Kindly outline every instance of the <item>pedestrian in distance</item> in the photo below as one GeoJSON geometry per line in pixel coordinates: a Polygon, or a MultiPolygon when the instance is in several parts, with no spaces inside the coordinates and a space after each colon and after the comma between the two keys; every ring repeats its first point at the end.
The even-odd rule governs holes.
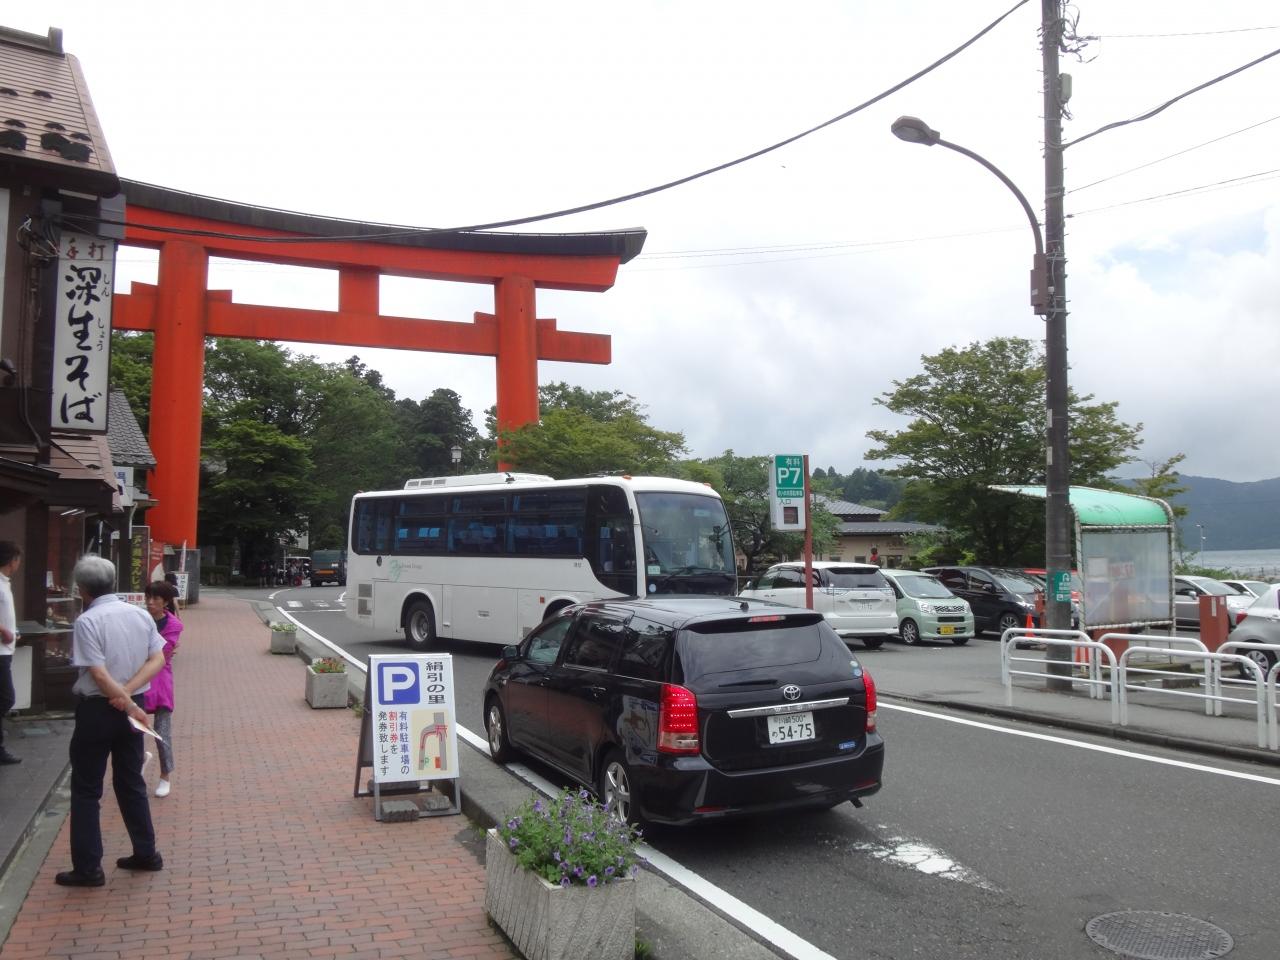
{"type": "Polygon", "coordinates": [[[144,609],[124,602],[114,594],[116,571],[111,561],[89,554],[78,561],[72,577],[85,607],[73,626],[72,664],[81,670],[71,690],[76,697],[75,720],[70,746],[71,775],[70,838],[72,869],[55,875],[58,885],[96,887],[106,883],[101,864],[103,853],[100,823],[100,804],[107,761],[111,761],[115,799],[132,843],[132,854],[115,862],[120,869],[154,871],[163,869],[163,859],[157,850],[142,767],[144,760],[143,736],[129,722],[149,723],[141,700],[152,679],[164,666],[163,640],[152,617],[144,609]]]}
{"type": "Polygon", "coordinates": [[[172,745],[172,715],[174,708],[174,682],[172,670],[172,660],[178,648],[183,625],[178,616],[176,606],[177,590],[171,583],[158,581],[150,584],[144,589],[146,609],[152,617],[163,640],[164,666],[152,680],[149,688],[145,694],[143,706],[147,713],[154,715],[154,728],[160,740],[158,744],[161,768],[161,777],[155,790],[155,796],[160,799],[169,795],[174,764],[172,745]]]}
{"type": "Polygon", "coordinates": [[[0,541],[0,764],[9,765],[21,763],[21,758],[11,753],[4,745],[3,719],[13,707],[16,699],[12,678],[12,664],[18,633],[16,622],[16,611],[10,581],[21,563],[21,548],[11,540],[0,541]]]}

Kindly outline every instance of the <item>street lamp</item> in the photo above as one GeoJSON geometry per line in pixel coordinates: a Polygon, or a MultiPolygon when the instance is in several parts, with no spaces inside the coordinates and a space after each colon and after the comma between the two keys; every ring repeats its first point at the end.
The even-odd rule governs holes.
{"type": "Polygon", "coordinates": [[[1196,526],[1199,532],[1200,544],[1199,552],[1197,556],[1197,563],[1203,565],[1203,559],[1204,545],[1206,540],[1206,536],[1203,525],[1197,522],[1196,526]]]}
{"type": "Polygon", "coordinates": [[[460,474],[460,466],[463,452],[461,446],[455,444],[450,449],[451,460],[456,474],[460,474]]]}
{"type": "MultiPolygon", "coordinates": [[[[1027,217],[1033,232],[1035,247],[1030,283],[1030,303],[1035,313],[1046,317],[1046,578],[1045,626],[1051,629],[1068,629],[1071,624],[1070,594],[1054,590],[1055,582],[1066,576],[1071,566],[1071,541],[1069,497],[1068,398],[1064,319],[1063,312],[1052,309],[1054,292],[1050,287],[1043,235],[1034,211],[1026,197],[1004,173],[983,157],[966,148],[947,141],[920,119],[903,115],[891,125],[892,133],[903,141],[927,146],[940,145],[976,161],[992,173],[1015,195],[1027,217]]],[[[1054,661],[1069,658],[1068,648],[1050,647],[1047,656],[1054,661]]],[[[1060,675],[1064,670],[1051,667],[1050,674],[1060,675]]]]}

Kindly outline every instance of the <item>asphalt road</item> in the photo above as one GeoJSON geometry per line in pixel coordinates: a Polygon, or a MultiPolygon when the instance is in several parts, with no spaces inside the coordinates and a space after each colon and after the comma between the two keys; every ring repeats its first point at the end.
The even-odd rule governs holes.
{"type": "MultiPolygon", "coordinates": [[[[652,828],[646,837],[656,848],[799,935],[828,955],[841,958],[1023,958],[1045,960],[1109,957],[1083,933],[1090,918],[1117,911],[1139,910],[1188,915],[1223,927],[1236,941],[1231,960],[1273,960],[1280,932],[1272,897],[1277,846],[1271,825],[1280,801],[1280,780],[1263,768],[1142,747],[1117,749],[1115,741],[907,706],[884,696],[879,725],[887,741],[885,788],[860,811],[847,804],[831,812],[709,824],[693,829],[652,828]]],[[[275,602],[310,628],[356,657],[406,649],[401,641],[371,635],[338,612],[339,587],[276,590],[275,602]]],[[[440,646],[453,655],[459,722],[482,734],[480,693],[498,648],[458,643],[440,646]]],[[[866,656],[867,663],[911,669],[911,657],[945,681],[947,669],[983,656],[982,640],[968,647],[890,648],[866,656]]],[[[269,591],[243,591],[259,599],[269,591]]]]}

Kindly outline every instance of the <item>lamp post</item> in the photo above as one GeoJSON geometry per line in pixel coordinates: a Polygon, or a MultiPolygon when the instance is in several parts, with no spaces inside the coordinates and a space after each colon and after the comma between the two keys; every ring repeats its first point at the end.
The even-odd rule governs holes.
{"type": "Polygon", "coordinates": [[[1203,559],[1204,545],[1206,540],[1206,536],[1203,525],[1197,522],[1196,526],[1199,532],[1200,545],[1197,557],[1197,563],[1203,566],[1203,559]]]}
{"type": "MultiPolygon", "coordinates": [[[[1066,629],[1071,627],[1070,593],[1054,590],[1055,580],[1065,577],[1071,566],[1071,532],[1069,498],[1068,401],[1065,324],[1065,310],[1056,309],[1058,292],[1051,286],[1043,236],[1033,208],[1021,190],[999,169],[977,153],[941,138],[940,134],[916,117],[902,116],[891,125],[893,134],[906,142],[928,146],[939,145],[976,161],[992,173],[1015,195],[1027,217],[1033,233],[1035,249],[1030,279],[1030,303],[1035,313],[1046,318],[1046,571],[1045,626],[1051,629],[1066,629]]],[[[1049,647],[1047,659],[1066,661],[1070,654],[1068,648],[1049,647]]],[[[1059,677],[1069,672],[1065,664],[1050,664],[1050,677],[1059,677]]],[[[1054,688],[1071,682],[1051,679],[1049,685],[1054,688]]]]}
{"type": "Polygon", "coordinates": [[[460,466],[463,452],[461,446],[455,444],[450,449],[451,461],[454,467],[455,475],[460,474],[460,466]]]}

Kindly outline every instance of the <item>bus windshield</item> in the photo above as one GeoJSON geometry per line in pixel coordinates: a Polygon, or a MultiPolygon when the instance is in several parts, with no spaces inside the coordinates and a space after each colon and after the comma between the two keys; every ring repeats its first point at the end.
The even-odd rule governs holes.
{"type": "Polygon", "coordinates": [[[721,501],[714,497],[672,492],[636,492],[635,497],[640,516],[648,593],[732,593],[735,580],[735,557],[728,519],[721,501]]]}

